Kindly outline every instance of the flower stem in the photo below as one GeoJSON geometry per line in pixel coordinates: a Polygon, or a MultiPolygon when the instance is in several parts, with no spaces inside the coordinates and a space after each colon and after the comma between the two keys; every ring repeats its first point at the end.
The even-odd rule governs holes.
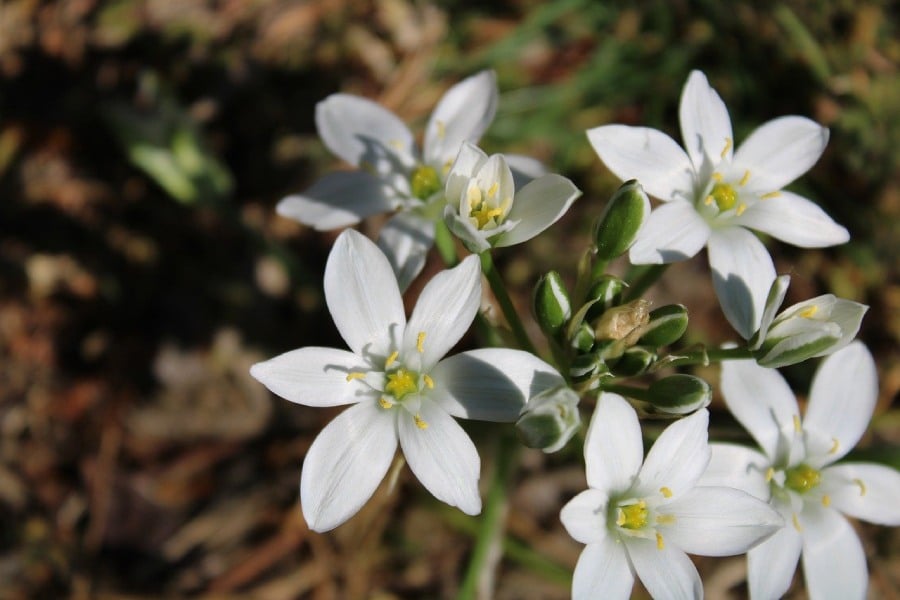
{"type": "Polygon", "coordinates": [[[496,269],[489,251],[486,251],[480,254],[482,270],[486,277],[494,294],[520,348],[533,354],[538,355],[518,315],[499,273],[496,269]]]}
{"type": "Polygon", "coordinates": [[[669,264],[660,264],[658,265],[650,265],[643,267],[629,284],[627,296],[627,301],[633,300],[641,297],[662,275],[669,266],[669,264]]]}
{"type": "Polygon", "coordinates": [[[752,351],[745,347],[739,347],[735,348],[722,348],[712,349],[702,348],[686,353],[675,353],[675,357],[668,361],[665,361],[665,366],[706,365],[727,360],[737,360],[754,358],[752,351]]]}
{"type": "Polygon", "coordinates": [[[503,548],[508,489],[515,467],[518,448],[517,440],[508,431],[500,436],[495,457],[495,466],[476,540],[464,578],[457,596],[458,600],[484,599],[492,597],[495,568],[503,552],[503,548]]]}
{"type": "Polygon", "coordinates": [[[435,224],[435,245],[443,261],[448,268],[455,266],[459,262],[454,239],[443,220],[438,220],[435,224]]]}
{"type": "Polygon", "coordinates": [[[641,388],[613,383],[601,383],[600,387],[603,391],[615,393],[633,399],[647,402],[651,402],[651,397],[646,388],[641,388]]]}

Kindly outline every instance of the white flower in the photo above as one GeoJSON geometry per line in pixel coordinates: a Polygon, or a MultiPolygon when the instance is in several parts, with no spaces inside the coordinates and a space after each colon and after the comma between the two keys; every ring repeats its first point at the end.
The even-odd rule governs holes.
{"type": "Polygon", "coordinates": [[[755,229],[798,247],[823,247],[847,242],[850,234],[808,199],[781,189],[811,168],[823,152],[828,139],[828,130],[805,117],[787,116],[771,120],[755,130],[735,152],[728,109],[702,73],[693,70],[684,88],[680,104],[680,121],[686,152],[670,136],[652,128],[615,125],[597,127],[586,132],[592,145],[605,165],[622,180],[637,178],[647,192],[665,203],[652,212],[630,252],[631,262],[638,264],[672,262],[692,257],[706,245],[719,301],[730,323],[746,340],[757,330],[767,292],[775,274],[772,260],[762,243],[746,228],[755,229]]]}
{"type": "Polygon", "coordinates": [[[775,312],[784,300],[790,281],[790,276],[782,275],[775,279],[768,294],[759,330],[752,338],[748,348],[754,352],[760,366],[775,368],[798,363],[809,358],[828,355],[846,346],[855,338],[868,306],[827,294],[793,305],[775,316],[775,312]]]}
{"type": "MultiPolygon", "coordinates": [[[[498,94],[495,74],[491,71],[483,71],[452,86],[438,102],[426,126],[422,153],[416,146],[414,135],[396,115],[371,100],[348,94],[334,94],[317,104],[315,119],[318,132],[328,150],[360,170],[336,172],[326,175],[303,193],[286,197],[277,206],[278,213],[323,231],[350,226],[369,216],[380,213],[398,211],[381,230],[379,244],[391,262],[403,290],[424,267],[425,258],[434,241],[434,221],[442,216],[444,181],[462,142],[477,142],[493,119],[497,108],[498,94]]],[[[524,175],[533,176],[543,172],[543,167],[531,159],[515,156],[514,162],[524,175]]]]}
{"type": "Polygon", "coordinates": [[[752,599],[778,598],[788,590],[801,553],[807,590],[812,600],[864,598],[868,579],[864,549],[852,527],[841,513],[878,524],[900,526],[900,473],[886,466],[867,463],[834,463],[848,453],[864,433],[877,401],[877,374],[872,356],[863,344],[854,342],[823,360],[813,380],[805,417],[801,420],[798,404],[786,381],[774,370],[764,368],[749,360],[723,363],[722,390],[729,409],[760,445],[762,452],[730,444],[712,444],[712,460],[702,483],[735,486],[771,503],[784,517],[786,524],[780,531],[748,553],[749,587],[752,599]]]}
{"type": "Polygon", "coordinates": [[[307,453],[301,476],[301,505],[310,529],[323,532],[339,525],[355,514],[373,493],[387,471],[399,443],[413,472],[427,489],[439,499],[472,515],[482,509],[477,485],[481,466],[474,444],[452,417],[508,422],[515,421],[530,395],[563,384],[563,379],[553,368],[527,352],[503,349],[480,349],[441,359],[465,334],[476,314],[482,297],[479,259],[471,255],[455,268],[436,275],[424,288],[408,322],[405,316],[401,294],[387,259],[371,241],[351,229],[340,234],[327,260],[324,281],[325,297],[336,326],[351,351],[318,347],[300,348],[253,366],[250,373],[275,393],[298,404],[320,407],[353,404],[320,432],[307,453]]]}
{"type": "Polygon", "coordinates": [[[634,409],[619,395],[604,392],[600,397],[588,431],[584,450],[588,489],[575,497],[562,509],[561,520],[572,537],[586,545],[574,570],[573,599],[601,598],[612,600],[629,597],[636,574],[654,598],[702,598],[702,584],[696,569],[686,553],[719,556],[742,553],[781,526],[783,522],[775,511],[750,495],[728,487],[698,487],[696,483],[706,467],[710,455],[707,440],[708,411],[703,409],[668,426],[659,437],[644,460],[640,426],[634,409]]]}
{"type": "Polygon", "coordinates": [[[505,157],[501,155],[488,156],[473,144],[464,143],[447,177],[445,192],[447,204],[443,212],[447,225],[464,243],[471,252],[480,253],[492,247],[504,247],[527,241],[542,232],[558,220],[581,194],[570,180],[557,174],[546,174],[530,182],[517,192],[513,176],[505,157]]]}

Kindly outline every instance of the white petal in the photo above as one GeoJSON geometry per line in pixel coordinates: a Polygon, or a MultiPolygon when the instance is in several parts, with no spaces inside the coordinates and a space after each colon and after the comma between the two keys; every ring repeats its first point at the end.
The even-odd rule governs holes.
{"type": "Polygon", "coordinates": [[[660,507],[659,512],[674,515],[675,521],[671,526],[659,527],[666,541],[670,541],[687,553],[708,556],[727,556],[743,553],[784,526],[783,518],[767,503],[739,490],[723,487],[695,487],[684,495],[660,507]]]}
{"type": "Polygon", "coordinates": [[[651,597],[670,600],[697,600],[703,597],[702,583],[695,566],[685,552],[671,544],[666,544],[662,550],[657,547],[657,542],[638,538],[628,538],[624,540],[632,564],[639,578],[649,593],[651,597]]]}
{"type": "Polygon", "coordinates": [[[397,446],[397,439],[393,414],[380,408],[376,402],[360,402],[344,411],[328,424],[315,439],[305,458],[301,475],[301,503],[304,516],[311,529],[321,532],[333,529],[354,515],[371,496],[389,468],[397,446]]]}
{"type": "Polygon", "coordinates": [[[725,402],[729,410],[746,430],[752,435],[770,460],[779,458],[779,441],[784,430],[793,427],[794,418],[799,418],[799,409],[794,395],[784,378],[775,370],[761,367],[752,360],[723,361],[720,382],[725,402]]]}
{"type": "Polygon", "coordinates": [[[531,181],[548,174],[546,166],[538,160],[528,156],[504,153],[504,157],[513,175],[515,185],[516,189],[521,189],[531,181]]]}
{"type": "Polygon", "coordinates": [[[463,143],[447,176],[445,187],[445,195],[448,203],[457,209],[469,182],[477,172],[483,163],[487,161],[488,157],[483,151],[473,144],[463,143]]]}
{"type": "Polygon", "coordinates": [[[623,181],[637,179],[648,194],[664,201],[676,199],[692,201],[694,194],[694,174],[689,157],[672,138],[660,131],[651,128],[620,125],[607,125],[587,130],[589,141],[599,157],[611,172],[623,181]]]}
{"type": "Polygon", "coordinates": [[[397,344],[406,322],[402,299],[390,263],[376,245],[361,234],[353,230],[345,230],[337,239],[329,255],[325,268],[324,287],[326,302],[339,332],[353,352],[374,362],[384,359],[397,344]]]}
{"type": "Polygon", "coordinates": [[[434,243],[435,229],[434,221],[411,212],[403,212],[395,215],[384,225],[379,234],[378,245],[390,262],[396,276],[400,290],[404,291],[424,267],[427,255],[434,243]]]}
{"type": "Polygon", "coordinates": [[[560,519],[570,536],[577,541],[584,544],[589,544],[603,541],[608,535],[606,519],[609,498],[603,491],[593,489],[589,489],[580,493],[570,500],[562,509],[560,513],[560,519]]]}
{"type": "Polygon", "coordinates": [[[864,550],[857,535],[846,519],[836,511],[822,507],[807,508],[803,512],[801,521],[803,542],[802,557],[805,580],[808,594],[812,598],[865,599],[868,581],[868,574],[864,550]]]}
{"type": "Polygon", "coordinates": [[[710,452],[708,442],[708,425],[709,415],[707,409],[702,409],[689,416],[681,419],[667,426],[651,448],[638,475],[638,480],[634,489],[638,495],[658,494],[661,487],[667,487],[676,498],[692,488],[705,470],[710,459],[710,452]]]}
{"type": "Polygon", "coordinates": [[[526,241],[542,232],[562,217],[576,199],[581,195],[581,191],[567,178],[553,174],[548,174],[529,183],[517,193],[507,218],[511,220],[520,220],[519,224],[507,233],[500,236],[495,245],[501,247],[509,246],[526,241]]]}
{"type": "Polygon", "coordinates": [[[778,531],[748,552],[748,585],[751,597],[761,599],[780,598],[786,593],[792,582],[800,557],[802,545],[802,539],[799,532],[790,524],[778,530],[778,531]]]}
{"type": "Polygon", "coordinates": [[[426,401],[421,404],[418,423],[409,412],[401,412],[398,419],[400,443],[410,468],[423,485],[438,499],[471,515],[481,512],[481,501],[478,489],[478,481],[480,473],[480,460],[473,442],[455,420],[433,402],[426,401]]]}
{"type": "Polygon", "coordinates": [[[771,325],[786,295],[790,282],[790,275],[782,275],[775,278],[767,296],[765,305],[759,328],[751,341],[753,342],[749,347],[750,350],[757,350],[763,343],[771,325]]]}
{"type": "Polygon", "coordinates": [[[293,219],[321,231],[336,229],[352,225],[371,215],[391,211],[394,205],[393,194],[380,179],[364,171],[341,171],[326,175],[303,193],[286,197],[277,204],[276,211],[281,216],[293,219]]]}
{"type": "Polygon", "coordinates": [[[396,171],[399,165],[409,166],[415,153],[413,135],[397,116],[378,104],[367,99],[349,94],[334,94],[317,104],[315,117],[318,133],[330,151],[356,167],[368,167],[381,174],[396,171]]]}
{"type": "Polygon", "coordinates": [[[724,159],[731,159],[733,148],[733,136],[730,118],[726,106],[718,94],[709,84],[707,79],[703,73],[695,70],[690,75],[683,89],[679,109],[680,124],[684,143],[695,169],[699,172],[706,161],[716,164],[724,159]]]}
{"type": "Polygon", "coordinates": [[[450,230],[466,247],[471,252],[477,254],[485,251],[491,248],[491,244],[488,240],[488,235],[472,225],[468,218],[461,217],[457,211],[448,204],[444,211],[444,217],[445,223],[450,230]]]}
{"type": "Polygon", "coordinates": [[[784,116],[770,121],[760,126],[747,137],[735,153],[734,163],[742,169],[750,170],[753,181],[759,178],[763,180],[762,184],[754,182],[755,187],[764,186],[770,191],[779,190],[806,172],[814,165],[825,149],[829,136],[829,130],[804,117],[794,116],[784,116]]]}
{"type": "Polygon", "coordinates": [[[877,403],[878,391],[878,380],[874,359],[864,344],[855,342],[824,359],[815,374],[809,395],[810,401],[803,422],[803,429],[837,440],[837,448],[828,455],[827,463],[833,462],[842,457],[854,447],[865,431],[877,403]]]}
{"type": "Polygon", "coordinates": [[[659,206],[651,212],[638,234],[636,240],[629,253],[629,259],[634,264],[659,264],[685,260],[694,256],[708,241],[711,229],[690,203],[681,201],[676,201],[659,206]]]}
{"type": "Polygon", "coordinates": [[[893,526],[900,526],[900,473],[895,468],[871,463],[842,463],[822,470],[822,491],[830,497],[832,507],[850,516],[880,525],[893,526]]]}
{"type": "Polygon", "coordinates": [[[628,600],[633,587],[634,577],[623,545],[610,537],[601,541],[587,545],[580,555],[573,575],[572,600],[592,600],[601,598],[605,600],[628,600]]]}
{"type": "Polygon", "coordinates": [[[470,255],[454,268],[440,272],[431,279],[420,294],[407,326],[403,342],[404,354],[403,358],[408,364],[420,362],[416,369],[427,370],[437,363],[465,334],[475,317],[481,302],[481,273],[480,262],[476,256],[470,255]]]}
{"type": "Polygon", "coordinates": [[[628,489],[640,469],[643,458],[643,447],[640,427],[636,412],[626,400],[617,394],[604,392],[600,395],[587,432],[584,449],[587,481],[590,487],[609,493],[622,493],[628,489]]]}
{"type": "Polygon", "coordinates": [[[713,231],[709,239],[708,250],[710,265],[712,269],[714,286],[725,316],[734,328],[744,339],[748,339],[759,329],[767,295],[776,276],[772,260],[765,247],[751,232],[739,227],[728,227],[713,231]]]}
{"type": "Polygon", "coordinates": [[[768,501],[770,494],[769,485],[765,478],[765,474],[770,465],[770,461],[762,454],[749,448],[727,443],[710,443],[711,458],[706,470],[698,481],[698,486],[722,486],[741,490],[757,498],[768,501]]]}
{"type": "Polygon", "coordinates": [[[476,143],[495,117],[498,101],[496,77],[493,71],[485,70],[465,79],[448,89],[433,111],[425,131],[424,152],[425,162],[437,167],[454,160],[461,144],[465,141],[476,143]]]}
{"type": "Polygon", "coordinates": [[[436,388],[429,394],[451,415],[463,418],[499,422],[512,422],[518,419],[521,410],[530,398],[544,391],[563,385],[564,380],[553,367],[528,352],[498,348],[486,348],[461,353],[440,361],[430,372],[436,388]]]}
{"type": "Polygon", "coordinates": [[[250,368],[250,374],[274,393],[292,402],[314,407],[334,406],[358,402],[371,388],[358,379],[347,380],[348,372],[366,372],[371,369],[362,359],[353,353],[337,349],[318,347],[307,347],[285,353],[266,361],[255,364],[250,368]]]}
{"type": "Polygon", "coordinates": [[[849,232],[842,226],[833,221],[819,206],[804,197],[783,190],[779,196],[759,201],[750,206],[742,215],[733,219],[732,223],[763,232],[791,245],[804,248],[813,248],[826,247],[845,243],[850,240],[849,232]]]}

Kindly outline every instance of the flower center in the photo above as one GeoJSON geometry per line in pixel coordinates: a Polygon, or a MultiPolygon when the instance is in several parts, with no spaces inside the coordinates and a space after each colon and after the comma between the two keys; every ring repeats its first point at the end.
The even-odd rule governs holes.
{"type": "Polygon", "coordinates": [[[785,471],[785,487],[798,493],[805,493],[819,485],[821,479],[821,475],[819,471],[805,464],[801,464],[790,468],[785,471]]]}
{"type": "Polygon", "coordinates": [[[400,367],[399,369],[387,374],[387,382],[385,385],[385,391],[391,394],[398,401],[410,393],[418,391],[418,385],[419,375],[412,371],[400,367]]]}
{"type": "Polygon", "coordinates": [[[497,205],[497,195],[499,188],[499,183],[495,182],[484,192],[473,180],[468,188],[466,196],[469,208],[469,218],[474,220],[473,224],[480,230],[497,228],[503,220],[504,213],[513,200],[506,198],[501,205],[497,205]]]}
{"type": "Polygon", "coordinates": [[[637,530],[642,529],[647,525],[649,512],[645,500],[641,500],[636,503],[618,507],[617,511],[616,524],[619,527],[631,530],[637,530]]]}
{"type": "Polygon", "coordinates": [[[433,167],[426,165],[420,165],[414,169],[410,177],[410,184],[412,195],[421,200],[426,200],[441,189],[441,181],[437,172],[433,167]]]}
{"type": "Polygon", "coordinates": [[[738,195],[732,184],[719,182],[714,185],[710,193],[710,195],[715,202],[720,211],[723,212],[732,209],[737,204],[738,195]]]}

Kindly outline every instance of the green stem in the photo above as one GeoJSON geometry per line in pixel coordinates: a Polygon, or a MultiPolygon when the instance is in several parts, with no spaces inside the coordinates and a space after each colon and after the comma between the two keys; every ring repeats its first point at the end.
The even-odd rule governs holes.
{"type": "Polygon", "coordinates": [[[591,281],[592,283],[598,280],[601,276],[605,274],[606,269],[608,265],[608,261],[600,259],[597,259],[594,263],[592,267],[591,274],[591,281]]]}
{"type": "Polygon", "coordinates": [[[448,268],[455,266],[458,262],[458,256],[456,250],[455,239],[447,227],[443,220],[438,220],[435,225],[435,245],[443,261],[448,268]]]}
{"type": "Polygon", "coordinates": [[[464,578],[457,596],[458,600],[470,600],[474,598],[491,598],[494,569],[502,553],[507,507],[507,492],[515,467],[518,445],[516,439],[507,432],[500,437],[496,455],[494,472],[480,524],[475,545],[464,578]]]}
{"type": "Polygon", "coordinates": [[[727,360],[736,360],[753,358],[752,351],[744,347],[726,348],[711,349],[703,348],[682,354],[676,352],[677,358],[665,362],[665,366],[706,365],[727,360]]]}
{"type": "Polygon", "coordinates": [[[601,383],[600,388],[604,391],[616,393],[623,396],[646,402],[651,402],[651,397],[646,388],[641,388],[613,383],[601,383]]]}
{"type": "Polygon", "coordinates": [[[629,284],[626,301],[630,301],[639,298],[658,280],[669,266],[669,264],[661,264],[657,265],[650,265],[643,268],[629,284]]]}
{"type": "Polygon", "coordinates": [[[520,348],[533,354],[538,355],[521,321],[502,280],[494,264],[489,250],[480,254],[482,270],[485,275],[520,348]]]}

